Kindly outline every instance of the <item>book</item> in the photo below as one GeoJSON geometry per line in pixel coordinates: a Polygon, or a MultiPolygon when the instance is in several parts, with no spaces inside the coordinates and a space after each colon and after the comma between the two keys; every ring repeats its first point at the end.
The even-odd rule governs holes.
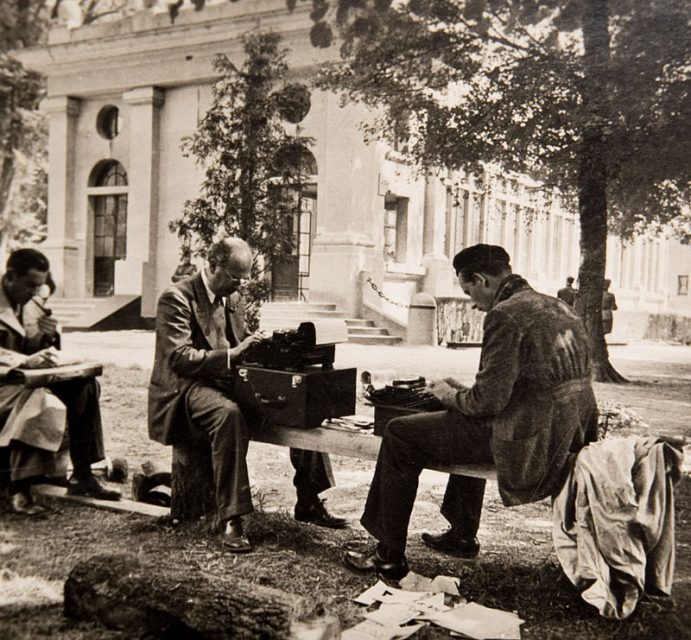
{"type": "Polygon", "coordinates": [[[30,369],[23,369],[15,367],[0,366],[0,382],[4,382],[23,385],[27,387],[42,387],[72,379],[96,377],[102,375],[102,364],[95,361],[80,361],[48,368],[30,369]]]}

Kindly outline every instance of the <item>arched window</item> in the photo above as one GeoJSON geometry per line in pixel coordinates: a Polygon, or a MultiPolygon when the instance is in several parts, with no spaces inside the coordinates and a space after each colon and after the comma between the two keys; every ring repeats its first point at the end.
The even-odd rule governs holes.
{"type": "Polygon", "coordinates": [[[127,247],[127,196],[128,184],[127,173],[119,162],[112,160],[107,160],[96,165],[92,171],[89,182],[90,186],[87,191],[91,201],[91,209],[93,213],[94,296],[108,296],[114,294],[114,261],[125,259],[127,247]]]}

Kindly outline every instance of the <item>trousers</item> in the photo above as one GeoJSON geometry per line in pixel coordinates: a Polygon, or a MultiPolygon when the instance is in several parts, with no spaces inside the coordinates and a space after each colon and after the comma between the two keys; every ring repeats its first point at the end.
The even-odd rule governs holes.
{"type": "MultiPolygon", "coordinates": [[[[65,407],[70,458],[76,475],[89,473],[90,465],[105,458],[102,423],[99,403],[100,387],[96,378],[70,380],[53,384],[47,387],[60,401],[65,407]]],[[[12,481],[28,479],[33,477],[52,474],[55,470],[55,451],[29,445],[17,439],[8,444],[10,477],[12,481]]],[[[12,428],[6,424],[4,428],[12,428]]]]}
{"type": "MultiPolygon", "coordinates": [[[[481,419],[465,416],[455,411],[439,411],[396,418],[387,423],[361,522],[370,534],[394,552],[405,551],[408,527],[418,488],[419,476],[423,468],[433,465],[476,464],[493,462],[490,446],[491,426],[481,419]]],[[[454,531],[463,537],[474,537],[479,527],[486,480],[479,478],[451,475],[448,480],[440,513],[449,521],[454,531]]]]}
{"type": "MultiPolygon", "coordinates": [[[[246,458],[252,426],[261,418],[250,414],[246,416],[235,401],[230,398],[227,392],[204,384],[195,384],[186,393],[186,404],[187,416],[191,427],[195,432],[208,438],[211,445],[213,473],[219,519],[223,520],[251,513],[253,509],[246,458]]],[[[296,489],[298,503],[307,504],[315,502],[318,498],[318,494],[334,485],[333,475],[328,454],[298,449],[290,449],[290,459],[295,471],[293,482],[296,489]]]]}

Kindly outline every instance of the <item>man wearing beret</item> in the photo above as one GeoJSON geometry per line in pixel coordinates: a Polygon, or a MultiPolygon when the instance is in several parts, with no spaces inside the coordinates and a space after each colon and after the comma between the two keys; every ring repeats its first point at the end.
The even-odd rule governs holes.
{"type": "MultiPolygon", "coordinates": [[[[477,308],[485,312],[480,366],[474,384],[468,387],[454,379],[430,380],[428,388],[449,410],[406,416],[389,421],[385,432],[361,523],[379,541],[375,548],[364,552],[347,552],[343,559],[348,568],[363,572],[372,571],[394,581],[402,578],[408,570],[405,554],[408,523],[415,500],[419,475],[423,468],[442,465],[496,463],[500,499],[508,506],[537,501],[558,494],[578,450],[596,438],[597,408],[591,385],[587,334],[578,316],[554,297],[535,292],[525,279],[511,271],[509,254],[500,246],[480,244],[463,249],[452,261],[461,286],[477,308]]],[[[452,527],[440,535],[422,533],[422,540],[428,547],[457,557],[472,558],[479,554],[478,532],[485,486],[485,479],[451,475],[448,482],[441,511],[452,527]]]]}

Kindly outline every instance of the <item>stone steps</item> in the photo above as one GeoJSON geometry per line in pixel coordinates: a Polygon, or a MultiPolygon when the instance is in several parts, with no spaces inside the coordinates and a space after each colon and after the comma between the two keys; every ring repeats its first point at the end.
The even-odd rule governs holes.
{"type": "Polygon", "coordinates": [[[271,302],[264,305],[262,309],[260,329],[269,333],[276,329],[287,328],[295,328],[300,322],[312,319],[343,319],[346,323],[348,334],[348,343],[369,344],[392,345],[402,342],[400,337],[390,335],[387,329],[375,326],[374,321],[360,318],[350,318],[344,313],[338,311],[336,304],[328,303],[271,302]]]}

